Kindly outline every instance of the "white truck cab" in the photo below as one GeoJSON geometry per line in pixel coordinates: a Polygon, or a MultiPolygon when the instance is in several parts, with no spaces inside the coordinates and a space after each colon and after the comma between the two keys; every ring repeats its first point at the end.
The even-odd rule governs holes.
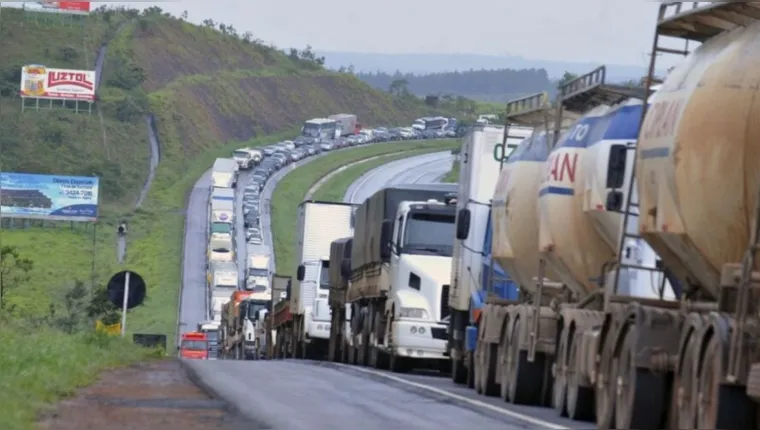
{"type": "Polygon", "coordinates": [[[448,360],[446,352],[449,287],[455,231],[455,199],[447,199],[447,201],[430,200],[423,202],[404,202],[399,205],[393,225],[393,237],[390,247],[391,286],[386,304],[386,315],[391,315],[391,324],[387,325],[392,343],[390,352],[397,356],[423,359],[448,360]]]}
{"type": "Polygon", "coordinates": [[[241,148],[234,151],[232,155],[234,160],[238,165],[240,169],[252,169],[255,165],[261,161],[263,155],[261,151],[255,149],[249,148],[241,148]]]}

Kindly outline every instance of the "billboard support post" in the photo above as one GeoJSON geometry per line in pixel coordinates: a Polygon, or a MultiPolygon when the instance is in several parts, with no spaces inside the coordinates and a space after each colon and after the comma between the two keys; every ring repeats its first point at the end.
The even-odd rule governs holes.
{"type": "Polygon", "coordinates": [[[91,278],[91,289],[93,292],[96,287],[96,254],[97,226],[97,222],[93,222],[92,237],[92,255],[91,278]]]}

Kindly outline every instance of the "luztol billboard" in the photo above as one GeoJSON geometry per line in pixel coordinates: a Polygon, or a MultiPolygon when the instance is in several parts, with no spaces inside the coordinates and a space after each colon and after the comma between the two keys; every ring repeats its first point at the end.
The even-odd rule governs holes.
{"type": "Polygon", "coordinates": [[[7,218],[20,218],[77,221],[96,221],[98,213],[98,203],[99,181],[97,177],[83,177],[14,173],[0,173],[0,216],[7,218]]]}
{"type": "Polygon", "coordinates": [[[42,65],[28,65],[22,67],[20,96],[26,98],[38,98],[43,99],[87,101],[91,102],[95,100],[95,91],[96,71],[91,71],[48,68],[42,65]]]}
{"type": "Polygon", "coordinates": [[[70,1],[64,2],[43,0],[39,2],[44,9],[48,9],[52,12],[79,14],[89,14],[90,10],[90,2],[78,1],[70,1]]]}

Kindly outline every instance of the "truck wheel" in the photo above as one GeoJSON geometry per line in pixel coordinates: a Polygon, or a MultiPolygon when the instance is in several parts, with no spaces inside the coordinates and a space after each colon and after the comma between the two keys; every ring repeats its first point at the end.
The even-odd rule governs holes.
{"type": "Polygon", "coordinates": [[[496,366],[498,361],[497,352],[497,345],[495,344],[484,343],[483,354],[483,365],[481,373],[482,381],[481,382],[483,394],[487,396],[497,396],[500,392],[499,385],[496,381],[496,366]]]}
{"type": "Polygon", "coordinates": [[[467,380],[467,370],[462,359],[456,360],[451,359],[451,377],[453,382],[457,384],[465,384],[467,380]]]}
{"type": "Polygon", "coordinates": [[[570,352],[568,365],[567,394],[567,411],[568,417],[574,420],[582,420],[584,421],[593,420],[594,416],[594,392],[592,387],[582,385],[584,379],[580,371],[580,357],[581,333],[574,333],[573,338],[567,340],[570,345],[570,352]]]}
{"type": "Polygon", "coordinates": [[[618,359],[615,355],[615,331],[612,326],[608,332],[605,339],[600,340],[604,343],[596,375],[595,388],[596,424],[598,430],[608,430],[612,429],[615,421],[615,410],[616,392],[618,369],[618,359]]]}
{"type": "Polygon", "coordinates": [[[390,370],[395,373],[405,373],[409,371],[409,357],[401,357],[397,355],[391,351],[390,355],[389,366],[390,370]]]}
{"type": "MultiPolygon", "coordinates": [[[[522,350],[519,343],[512,344],[512,358],[510,380],[510,399],[513,404],[540,405],[542,398],[545,357],[537,352],[535,362],[528,362],[528,350],[522,350]]],[[[522,319],[518,319],[514,325],[512,339],[519,339],[520,327],[523,323],[522,319]]]]}
{"type": "Polygon", "coordinates": [[[706,428],[736,430],[742,429],[755,428],[755,404],[746,394],[746,388],[742,386],[733,386],[726,384],[721,384],[721,380],[725,372],[721,339],[717,336],[712,335],[707,345],[699,374],[698,390],[700,394],[696,428],[706,428]],[[707,424],[712,427],[700,427],[707,424]]]}
{"type": "Polygon", "coordinates": [[[559,416],[566,416],[566,410],[567,384],[566,378],[567,374],[567,353],[568,333],[569,327],[565,325],[560,336],[560,340],[555,358],[554,373],[554,381],[552,389],[552,406],[559,416]]]}
{"type": "Polygon", "coordinates": [[[699,356],[698,349],[698,342],[699,338],[695,332],[692,332],[687,341],[675,376],[673,384],[673,394],[676,398],[674,402],[677,408],[678,424],[677,428],[682,429],[689,429],[696,428],[696,421],[698,401],[697,393],[698,383],[698,370],[697,365],[699,356]]]}
{"type": "Polygon", "coordinates": [[[467,380],[466,384],[468,388],[473,389],[475,388],[475,380],[476,382],[475,374],[475,370],[474,372],[475,366],[474,362],[475,360],[475,356],[473,352],[467,352],[467,361],[466,365],[467,369],[467,380]]]}
{"type": "Polygon", "coordinates": [[[477,394],[483,394],[483,379],[482,375],[483,365],[483,342],[478,339],[474,353],[474,361],[473,365],[474,371],[474,388],[477,394]]]}
{"type": "Polygon", "coordinates": [[[664,428],[665,420],[665,411],[667,403],[665,377],[651,372],[649,369],[640,368],[636,367],[637,337],[637,331],[635,326],[629,326],[620,353],[616,403],[616,415],[615,424],[617,429],[638,429],[643,430],[664,428]]]}

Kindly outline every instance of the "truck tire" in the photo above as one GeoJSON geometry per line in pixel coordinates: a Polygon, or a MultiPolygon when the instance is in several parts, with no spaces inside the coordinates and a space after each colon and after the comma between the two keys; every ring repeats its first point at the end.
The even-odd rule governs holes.
{"type": "Polygon", "coordinates": [[[467,369],[464,364],[464,359],[455,360],[451,359],[451,375],[452,381],[456,384],[465,384],[467,380],[467,369]]]}
{"type": "Polygon", "coordinates": [[[630,326],[627,331],[620,351],[618,381],[618,386],[623,388],[617,390],[616,403],[616,414],[615,425],[617,429],[638,429],[643,430],[664,428],[666,407],[669,403],[666,394],[666,385],[665,376],[652,373],[649,369],[637,368],[636,363],[637,342],[638,332],[635,326],[630,326]]]}
{"type": "MultiPolygon", "coordinates": [[[[536,353],[536,360],[532,363],[528,361],[528,351],[521,348],[519,342],[515,341],[512,345],[512,359],[510,371],[510,399],[513,404],[536,405],[541,404],[543,386],[545,357],[542,354],[536,353]]],[[[512,339],[519,340],[519,335],[523,319],[517,319],[514,324],[513,329],[512,339]]]]}
{"type": "Polygon", "coordinates": [[[389,367],[392,372],[397,373],[407,373],[410,369],[409,362],[409,358],[405,357],[401,357],[397,355],[391,351],[389,361],[389,367]]]}
{"type": "Polygon", "coordinates": [[[570,419],[588,421],[593,420],[595,411],[594,398],[594,391],[592,387],[582,385],[583,377],[580,372],[581,340],[581,333],[574,333],[572,338],[568,338],[570,348],[568,366],[569,372],[567,380],[567,395],[566,404],[567,414],[570,419]]]}

